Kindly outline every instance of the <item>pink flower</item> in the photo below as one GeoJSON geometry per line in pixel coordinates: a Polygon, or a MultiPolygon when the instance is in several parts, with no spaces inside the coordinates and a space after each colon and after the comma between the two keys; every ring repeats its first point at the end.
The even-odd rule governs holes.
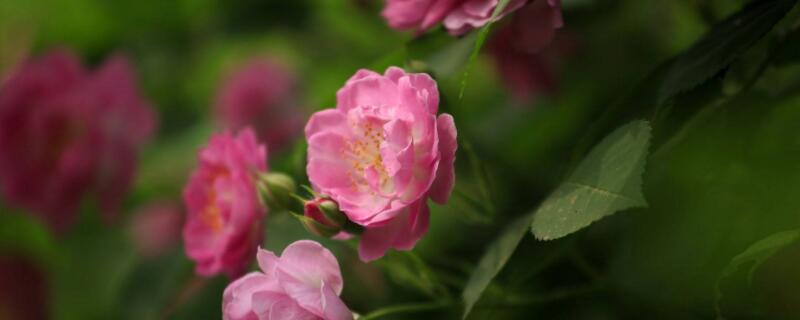
{"type": "Polygon", "coordinates": [[[108,59],[95,73],[88,73],[73,54],[67,51],[56,51],[22,65],[0,89],[0,190],[9,203],[26,208],[39,215],[57,231],[63,231],[73,222],[79,202],[92,192],[96,195],[102,212],[109,218],[118,208],[134,174],[138,150],[150,137],[155,126],[154,116],[147,102],[139,96],[130,65],[125,58],[119,56],[108,59]]]}
{"type": "MultiPolygon", "coordinates": [[[[381,14],[391,27],[398,30],[408,30],[415,29],[420,33],[426,31],[442,21],[447,30],[454,35],[461,35],[474,28],[478,28],[486,24],[491,18],[492,13],[500,0],[387,0],[386,5],[381,14]]],[[[511,0],[507,5],[499,18],[525,5],[528,0],[511,0]]]]}
{"type": "Polygon", "coordinates": [[[522,101],[526,101],[541,94],[549,94],[557,91],[557,79],[555,70],[556,60],[568,54],[570,42],[561,37],[553,46],[549,46],[555,37],[555,30],[563,26],[561,18],[560,1],[538,1],[521,9],[513,18],[510,23],[503,26],[493,35],[488,44],[488,49],[494,60],[496,67],[502,78],[516,98],[522,101]]]}
{"type": "Polygon", "coordinates": [[[222,272],[233,278],[244,272],[262,238],[261,222],[266,211],[259,201],[254,179],[256,173],[266,171],[266,148],[258,144],[254,132],[250,129],[244,129],[235,137],[228,132],[212,136],[208,145],[200,151],[198,157],[199,165],[192,174],[183,192],[183,196],[187,211],[187,220],[184,226],[183,235],[187,256],[196,262],[196,274],[210,276],[222,272]]]}
{"type": "Polygon", "coordinates": [[[145,257],[157,257],[178,244],[183,223],[183,214],[181,208],[176,204],[169,202],[154,202],[136,211],[133,215],[130,227],[130,234],[132,242],[138,253],[145,257]]]}
{"type": "Polygon", "coordinates": [[[5,319],[30,320],[43,320],[51,318],[50,312],[49,289],[48,280],[44,269],[30,258],[22,255],[7,252],[0,256],[0,318],[5,319]]]}
{"type": "MultiPolygon", "coordinates": [[[[467,0],[457,7],[444,19],[443,24],[448,31],[453,35],[461,35],[475,28],[481,27],[488,23],[499,1],[500,0],[467,0]]],[[[498,19],[511,12],[525,5],[528,0],[510,0],[502,12],[498,17],[498,19]]],[[[544,0],[536,0],[540,2],[544,0]]]]}
{"type": "Polygon", "coordinates": [[[331,252],[316,242],[308,240],[300,240],[289,245],[280,257],[267,250],[259,249],[257,256],[261,272],[250,273],[228,285],[223,294],[223,320],[292,320],[307,319],[340,320],[353,319],[353,315],[339,297],[344,286],[338,262],[331,252]]]}
{"type": "Polygon", "coordinates": [[[337,107],[313,114],[305,129],[309,145],[307,170],[310,181],[316,190],[331,197],[350,220],[366,227],[360,243],[359,253],[362,260],[367,261],[379,258],[390,248],[410,250],[427,230],[429,214],[427,203],[429,197],[438,203],[446,203],[454,184],[454,164],[456,147],[456,129],[452,117],[446,113],[437,117],[439,94],[435,81],[426,74],[408,74],[396,67],[389,67],[383,75],[367,70],[360,70],[337,92],[337,107]]]}
{"type": "Polygon", "coordinates": [[[265,142],[273,150],[280,149],[301,131],[302,122],[302,115],[294,98],[295,79],[291,73],[283,66],[267,59],[257,59],[243,65],[228,77],[218,90],[216,101],[216,111],[218,119],[226,128],[238,129],[249,126],[254,128],[260,141],[265,142]]]}

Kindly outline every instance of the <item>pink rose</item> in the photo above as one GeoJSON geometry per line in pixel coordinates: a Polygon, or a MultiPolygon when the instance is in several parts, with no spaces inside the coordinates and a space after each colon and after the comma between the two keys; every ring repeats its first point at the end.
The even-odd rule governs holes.
{"type": "Polygon", "coordinates": [[[446,113],[437,117],[439,94],[435,81],[426,74],[407,74],[401,68],[389,67],[383,75],[367,70],[359,70],[337,93],[337,105],[335,109],[324,110],[313,114],[305,129],[308,142],[308,176],[315,189],[338,203],[340,209],[352,221],[365,227],[360,244],[359,253],[362,260],[367,261],[379,258],[390,248],[410,250],[427,230],[429,214],[427,203],[429,197],[438,203],[446,203],[454,184],[454,164],[456,147],[456,129],[452,117],[446,113]]]}
{"type": "Polygon", "coordinates": [[[247,126],[253,127],[260,141],[264,142],[273,150],[279,149],[286,145],[290,139],[300,133],[302,125],[302,114],[294,98],[295,78],[284,66],[267,59],[259,59],[250,61],[228,76],[217,92],[216,105],[216,111],[218,119],[225,127],[237,130],[247,126]]]}
{"type": "Polygon", "coordinates": [[[183,192],[183,196],[187,211],[187,220],[184,226],[183,235],[187,256],[196,262],[196,274],[210,276],[222,272],[233,278],[244,272],[262,238],[261,222],[266,211],[259,201],[254,179],[256,173],[266,171],[266,148],[258,144],[254,132],[250,129],[244,129],[235,137],[228,132],[212,136],[207,146],[200,150],[198,157],[199,164],[192,174],[183,192]]]}
{"type": "Polygon", "coordinates": [[[156,257],[164,253],[178,244],[180,240],[180,236],[183,223],[183,212],[179,205],[169,202],[153,202],[138,210],[133,214],[130,229],[130,234],[132,242],[137,252],[141,255],[149,258],[156,257]]]}
{"type": "Polygon", "coordinates": [[[511,29],[516,41],[513,41],[513,45],[517,50],[529,53],[536,53],[540,51],[550,44],[554,38],[556,30],[563,27],[563,23],[560,0],[539,0],[527,6],[519,11],[513,18],[507,29],[511,29]]]}
{"type": "MultiPolygon", "coordinates": [[[[465,0],[445,17],[443,24],[450,34],[455,35],[461,35],[475,28],[479,28],[488,23],[499,1],[500,0],[465,0]]],[[[527,0],[510,0],[502,12],[497,18],[498,20],[505,15],[524,6],[527,0]]],[[[534,0],[537,1],[545,1],[543,0],[534,0]]]]}
{"type": "Polygon", "coordinates": [[[300,240],[289,245],[280,257],[267,250],[259,249],[257,256],[261,272],[250,273],[228,285],[223,294],[223,320],[295,320],[304,319],[340,320],[353,319],[353,315],[339,297],[344,286],[338,262],[331,252],[316,242],[308,240],[300,240]]]}
{"type": "Polygon", "coordinates": [[[47,274],[47,270],[30,258],[19,254],[5,252],[0,258],[0,318],[5,319],[28,320],[42,320],[51,319],[50,309],[51,303],[49,299],[50,295],[47,274]]]}
{"type": "Polygon", "coordinates": [[[129,186],[135,170],[138,150],[152,134],[155,124],[154,116],[147,102],[139,96],[131,68],[126,59],[118,56],[108,60],[95,72],[89,74],[70,51],[55,51],[21,66],[0,89],[0,190],[9,203],[26,208],[39,215],[57,231],[63,231],[73,222],[80,201],[90,194],[96,195],[102,212],[109,218],[117,209],[129,186]]]}
{"type": "MultiPolygon", "coordinates": [[[[454,35],[461,35],[474,28],[478,28],[484,25],[489,21],[494,10],[500,0],[387,0],[386,5],[381,14],[391,27],[398,30],[408,30],[415,29],[420,33],[428,30],[435,25],[442,22],[447,30],[454,35]]],[[[528,0],[511,0],[507,5],[499,18],[525,5],[528,0]]]]}
{"type": "Polygon", "coordinates": [[[563,26],[561,18],[560,0],[552,1],[538,1],[521,9],[508,24],[502,26],[492,35],[487,48],[493,59],[497,69],[503,80],[517,99],[524,102],[541,94],[551,94],[557,90],[556,60],[570,54],[570,39],[560,36],[554,44],[549,47],[555,36],[555,30],[563,26]]]}

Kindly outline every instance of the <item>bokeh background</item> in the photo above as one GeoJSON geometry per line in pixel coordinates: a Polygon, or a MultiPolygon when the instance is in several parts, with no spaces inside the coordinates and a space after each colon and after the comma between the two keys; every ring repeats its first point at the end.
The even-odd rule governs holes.
{"type": "MultiPolygon", "coordinates": [[[[109,223],[101,221],[91,200],[82,204],[77,224],[62,234],[54,234],[34,216],[0,199],[0,319],[219,319],[222,291],[229,280],[222,276],[205,280],[194,277],[192,264],[181,251],[179,229],[137,227],[137,217],[159,205],[182,212],[181,190],[196,160],[196,152],[213,132],[221,130],[214,110],[218,92],[226,76],[253,59],[267,57],[281,64],[297,78],[292,108],[305,119],[313,111],[334,106],[336,90],[360,67],[382,72],[390,64],[433,74],[441,89],[442,111],[453,114],[459,131],[456,195],[447,206],[432,206],[431,229],[410,255],[392,254],[373,264],[360,263],[352,244],[313,237],[291,216],[274,214],[268,217],[264,247],[279,252],[295,239],[312,238],[323,242],[338,257],[345,278],[344,301],[359,314],[394,305],[457,297],[488,244],[516,217],[533,210],[570,171],[592,143],[633,116],[651,117],[652,105],[634,95],[649,74],[699,40],[705,32],[748,3],[743,0],[563,0],[564,26],[544,53],[529,58],[542,66],[546,85],[525,95],[514,93],[499,71],[490,47],[484,48],[468,75],[463,96],[459,95],[476,31],[457,39],[438,28],[419,37],[390,29],[380,15],[383,2],[362,0],[224,1],[213,0],[139,1],[65,0],[5,0],[0,2],[0,74],[5,76],[26,59],[59,48],[70,48],[92,68],[116,53],[128,55],[142,94],[151,101],[158,118],[157,134],[140,152],[138,171],[119,215],[109,223]],[[152,253],[142,248],[142,234],[163,233],[168,240],[152,253]],[[622,104],[613,115],[606,111],[622,104]]],[[[772,33],[703,85],[676,98],[671,115],[657,125],[643,183],[649,207],[617,213],[565,238],[546,242],[527,235],[497,279],[490,285],[469,319],[702,319],[715,317],[716,282],[731,259],[756,241],[776,232],[800,228],[800,50],[792,47],[771,51],[772,33]],[[781,52],[750,85],[747,76],[765,53],[781,52]],[[708,108],[724,97],[724,107],[708,108]]],[[[769,256],[748,281],[746,270],[724,278],[720,285],[724,313],[739,318],[800,318],[800,244],[792,244],[769,256]]],[[[300,134],[282,148],[270,150],[269,167],[304,181],[305,145],[300,134]]],[[[386,319],[457,319],[463,307],[456,305],[390,316],[386,319]]],[[[798,40],[796,7],[778,27],[798,40]]]]}

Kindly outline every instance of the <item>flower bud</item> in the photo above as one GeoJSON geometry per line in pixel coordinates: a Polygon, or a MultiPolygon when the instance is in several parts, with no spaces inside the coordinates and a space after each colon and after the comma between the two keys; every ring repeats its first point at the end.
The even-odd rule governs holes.
{"type": "Polygon", "coordinates": [[[331,224],[340,227],[344,225],[347,221],[347,217],[340,211],[337,204],[332,200],[328,199],[324,199],[318,202],[318,208],[324,217],[331,224]]]}
{"type": "Polygon", "coordinates": [[[302,222],[308,231],[314,234],[325,237],[332,237],[340,233],[347,220],[346,216],[338,210],[338,205],[331,199],[320,197],[305,202],[302,222]]]}
{"type": "Polygon", "coordinates": [[[287,175],[280,173],[271,172],[260,174],[258,183],[260,192],[264,202],[272,211],[283,211],[288,210],[294,194],[296,190],[296,185],[293,179],[287,175]]]}
{"type": "Polygon", "coordinates": [[[318,236],[329,238],[336,236],[340,231],[339,229],[331,226],[325,225],[307,216],[303,215],[293,214],[303,225],[306,230],[311,233],[318,236]]]}

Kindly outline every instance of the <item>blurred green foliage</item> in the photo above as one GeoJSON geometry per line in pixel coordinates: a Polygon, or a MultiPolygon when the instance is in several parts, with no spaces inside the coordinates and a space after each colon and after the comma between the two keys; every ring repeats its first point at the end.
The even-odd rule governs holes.
{"type": "MultiPolygon", "coordinates": [[[[486,55],[479,55],[469,73],[466,89],[460,97],[464,71],[478,33],[454,39],[439,28],[417,38],[389,29],[380,16],[381,1],[344,0],[248,1],[188,0],[171,1],[33,0],[3,0],[0,4],[0,68],[10,69],[26,51],[34,55],[61,46],[73,48],[92,66],[114,53],[125,52],[135,64],[143,92],[151,99],[160,117],[159,135],[141,154],[138,176],[123,213],[110,226],[100,222],[88,203],[79,224],[65,235],[51,235],[31,216],[0,205],[0,251],[28,254],[45,267],[51,290],[49,306],[55,319],[211,319],[220,317],[221,293],[228,279],[198,280],[179,247],[159,259],[136,256],[126,232],[131,211],[152,200],[180,200],[181,189],[195,161],[196,151],[217,128],[211,112],[217,87],[226,73],[250,57],[268,54],[293,67],[301,81],[301,109],[306,113],[335,105],[335,92],[358,68],[382,69],[392,64],[430,73],[437,79],[442,95],[442,111],[453,114],[459,131],[456,195],[447,206],[433,206],[430,231],[411,253],[392,253],[375,264],[360,263],[351,243],[317,239],[337,254],[345,277],[344,301],[355,311],[363,315],[390,306],[407,306],[380,319],[424,319],[457,319],[462,313],[461,293],[489,245],[514,221],[538,207],[604,136],[633,119],[651,120],[653,140],[643,177],[643,192],[649,206],[618,213],[566,237],[546,243],[524,235],[515,247],[499,256],[509,261],[498,272],[474,306],[470,319],[584,318],[589,319],[685,319],[715,317],[716,287],[721,291],[720,312],[729,317],[800,318],[800,291],[795,284],[800,275],[800,252],[794,242],[777,249],[756,268],[749,284],[746,272],[724,272],[729,261],[759,240],[800,226],[800,14],[794,0],[749,1],[739,0],[563,0],[565,27],[558,35],[574,38],[577,53],[558,62],[559,91],[523,103],[511,98],[486,55]],[[756,18],[754,24],[739,24],[746,17],[756,18]]],[[[294,240],[312,237],[289,215],[272,214],[268,220],[264,247],[278,252],[294,240]]],[[[304,181],[304,144],[300,138],[292,149],[270,153],[270,167],[304,181]]]]}

